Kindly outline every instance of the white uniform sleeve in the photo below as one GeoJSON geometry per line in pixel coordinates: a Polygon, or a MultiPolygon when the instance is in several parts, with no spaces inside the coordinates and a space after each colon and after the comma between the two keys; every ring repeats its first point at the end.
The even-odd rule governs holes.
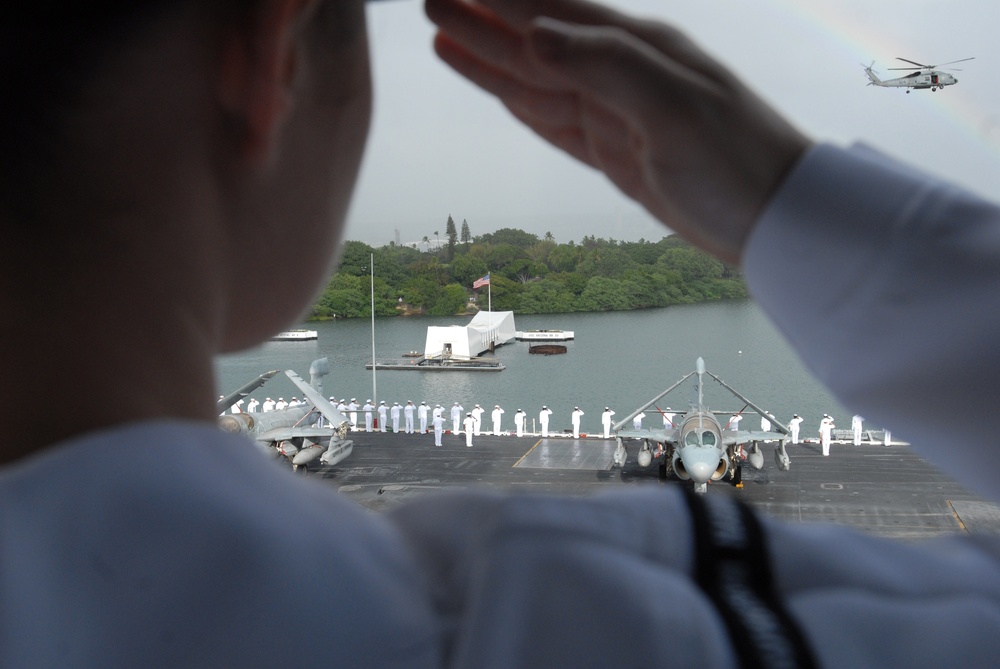
{"type": "MultiPolygon", "coordinates": [[[[818,667],[968,666],[970,657],[1000,657],[1000,565],[997,542],[980,544],[961,536],[919,546],[870,537],[839,527],[790,526],[766,520],[759,523],[763,561],[734,559],[744,541],[732,520],[741,515],[726,495],[689,495],[686,503],[678,486],[617,492],[588,499],[457,493],[419,499],[390,513],[428,579],[451,669],[611,666],[737,667],[749,648],[733,636],[727,603],[756,631],[766,654],[789,640],[769,624],[776,609],[788,612],[818,667]],[[690,511],[700,504],[709,514],[696,521],[690,511]],[[761,600],[750,591],[758,584],[765,596],[761,600]],[[760,605],[765,601],[779,602],[770,612],[760,605]]],[[[766,662],[760,666],[811,666],[795,662],[766,662]]]]}
{"type": "Polygon", "coordinates": [[[1000,272],[1000,207],[903,166],[861,146],[846,150],[819,144],[803,158],[763,214],[749,240],[743,261],[750,290],[814,373],[848,407],[904,436],[923,454],[963,482],[997,498],[996,472],[1000,470],[1000,450],[992,445],[997,435],[991,424],[1000,369],[1000,309],[996,309],[1000,272]]]}
{"type": "Polygon", "coordinates": [[[458,493],[424,497],[394,511],[390,516],[407,538],[431,582],[436,607],[443,621],[449,666],[458,669],[642,666],[731,667],[736,665],[722,620],[689,576],[691,565],[690,525],[679,490],[672,487],[586,499],[458,493]]]}

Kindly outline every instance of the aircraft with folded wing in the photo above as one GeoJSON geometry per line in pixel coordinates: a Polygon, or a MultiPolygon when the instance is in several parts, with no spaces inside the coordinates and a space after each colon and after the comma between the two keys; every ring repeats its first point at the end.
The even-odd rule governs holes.
{"type": "MultiPolygon", "coordinates": [[[[285,457],[291,462],[293,469],[305,471],[308,464],[318,459],[322,464],[335,465],[350,455],[353,449],[353,442],[347,438],[350,422],[323,396],[321,378],[329,373],[329,363],[327,357],[313,361],[310,370],[310,383],[306,383],[298,374],[289,369],[285,373],[304,395],[308,402],[297,406],[268,412],[227,414],[219,418],[219,427],[225,431],[245,436],[276,457],[285,457]]],[[[231,399],[239,399],[274,376],[278,372],[268,372],[218,402],[223,407],[231,406],[231,399]]]]}
{"type": "Polygon", "coordinates": [[[617,442],[613,463],[623,467],[627,458],[626,440],[637,440],[641,442],[636,456],[639,466],[650,467],[654,459],[660,458],[659,467],[661,478],[667,478],[672,474],[682,480],[692,480],[695,492],[706,493],[708,482],[721,480],[727,477],[733,485],[742,486],[742,468],[744,461],[755,469],[762,469],[764,459],[759,442],[777,442],[775,457],[778,468],[787,472],[791,464],[783,443],[788,432],[779,421],[736,391],[715,375],[705,370],[704,360],[698,357],[695,369],[669,388],[612,426],[617,442]],[[640,412],[653,410],[662,414],[657,404],[660,400],[697,374],[697,395],[689,410],[669,427],[646,429],[625,429],[640,412]],[[745,405],[740,411],[712,411],[705,407],[703,399],[703,382],[705,374],[715,380],[745,405]],[[716,416],[741,414],[748,408],[771,421],[772,431],[748,431],[724,427],[716,416]],[[743,447],[750,443],[749,451],[743,447]]]}

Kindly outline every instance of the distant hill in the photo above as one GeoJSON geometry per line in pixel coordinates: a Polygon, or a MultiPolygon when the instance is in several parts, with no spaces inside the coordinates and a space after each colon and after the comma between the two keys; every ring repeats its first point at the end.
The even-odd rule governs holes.
{"type": "Polygon", "coordinates": [[[471,238],[463,224],[464,242],[455,237],[425,237],[423,242],[409,246],[390,244],[376,249],[361,242],[344,242],[341,263],[313,308],[312,319],[371,316],[372,295],[371,259],[374,255],[374,299],[376,316],[408,314],[451,315],[469,312],[470,300],[485,303],[487,287],[473,290],[473,282],[489,274],[493,309],[525,314],[631,310],[746,296],[745,284],[737,270],[701,252],[674,235],[655,241],[621,242],[586,236],[581,242],[557,243],[550,234],[542,237],[509,227],[471,238]]]}

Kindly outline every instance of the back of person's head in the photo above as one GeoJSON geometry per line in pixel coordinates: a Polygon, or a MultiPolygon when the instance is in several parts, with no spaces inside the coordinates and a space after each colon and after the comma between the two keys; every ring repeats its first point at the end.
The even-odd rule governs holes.
{"type": "Polygon", "coordinates": [[[98,0],[79,2],[37,0],[0,11],[0,65],[4,95],[0,113],[0,224],[0,271],[34,284],[42,301],[64,294],[67,283],[78,287],[76,301],[99,295],[107,305],[122,295],[109,289],[125,285],[164,307],[187,296],[204,302],[197,310],[214,319],[221,351],[255,344],[298,319],[330,272],[367,132],[371,97],[363,0],[98,0]]]}

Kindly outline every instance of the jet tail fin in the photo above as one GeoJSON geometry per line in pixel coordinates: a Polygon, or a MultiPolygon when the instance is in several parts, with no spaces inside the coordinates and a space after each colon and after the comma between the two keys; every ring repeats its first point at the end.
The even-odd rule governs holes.
{"type": "Polygon", "coordinates": [[[271,378],[278,373],[278,370],[273,370],[265,373],[231,393],[221,398],[217,402],[217,411],[221,414],[230,408],[233,404],[249,395],[254,390],[262,386],[271,378]]]}
{"type": "Polygon", "coordinates": [[[705,364],[702,357],[698,357],[696,360],[696,372],[698,376],[697,397],[697,405],[698,411],[703,411],[703,385],[702,381],[705,370],[705,364]]]}
{"type": "Polygon", "coordinates": [[[339,411],[315,388],[311,385],[307,384],[293,370],[286,370],[285,373],[289,378],[300,390],[306,397],[327,420],[337,428],[347,422],[347,418],[339,411]]]}
{"type": "Polygon", "coordinates": [[[315,388],[321,393],[323,392],[322,383],[322,377],[328,375],[330,371],[329,361],[327,357],[323,357],[312,362],[310,366],[310,385],[315,388]]]}

